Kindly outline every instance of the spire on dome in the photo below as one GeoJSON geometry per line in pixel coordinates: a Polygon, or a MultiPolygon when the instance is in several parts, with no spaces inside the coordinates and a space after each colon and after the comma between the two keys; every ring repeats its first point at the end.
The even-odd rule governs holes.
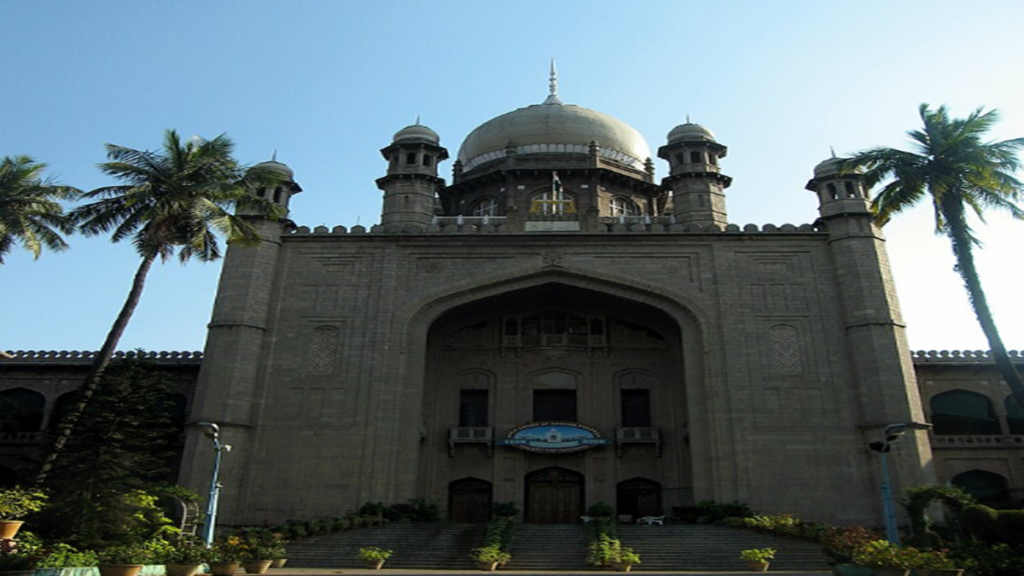
{"type": "Polygon", "coordinates": [[[418,126],[421,125],[421,119],[419,114],[417,114],[414,125],[418,126]]]}
{"type": "Polygon", "coordinates": [[[557,72],[555,66],[555,61],[552,57],[550,65],[549,88],[549,95],[542,104],[562,104],[557,92],[558,92],[558,87],[557,72]]]}

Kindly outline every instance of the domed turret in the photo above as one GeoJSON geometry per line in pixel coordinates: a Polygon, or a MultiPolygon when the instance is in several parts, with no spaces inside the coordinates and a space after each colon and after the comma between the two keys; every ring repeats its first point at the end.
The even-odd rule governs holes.
{"type": "Polygon", "coordinates": [[[294,171],[284,163],[277,161],[275,152],[271,160],[258,163],[251,168],[256,170],[270,172],[283,177],[283,181],[272,187],[262,187],[253,189],[251,193],[280,205],[287,210],[292,196],[303,190],[294,180],[294,171]]]}
{"type": "Polygon", "coordinates": [[[727,155],[728,148],[718,143],[714,133],[704,126],[690,122],[688,117],[686,123],[676,126],[667,134],[667,143],[658,149],[658,156],[668,161],[670,166],[670,175],[663,180],[663,186],[671,188],[673,213],[678,222],[706,226],[712,225],[723,227],[727,225],[727,219],[724,190],[731,185],[731,178],[721,173],[718,161],[727,155]]]}
{"type": "Polygon", "coordinates": [[[862,214],[870,214],[870,203],[867,197],[861,170],[843,172],[841,168],[845,158],[836,157],[834,151],[832,156],[817,164],[814,169],[814,177],[806,184],[806,189],[814,192],[818,195],[820,204],[819,211],[822,217],[827,217],[839,215],[862,214]]]}
{"type": "Polygon", "coordinates": [[[381,225],[397,228],[409,227],[422,228],[430,224],[433,217],[436,191],[445,184],[437,175],[437,165],[448,158],[448,151],[440,145],[440,138],[435,131],[421,124],[418,117],[415,123],[396,132],[390,145],[382,149],[381,153],[388,162],[387,175],[377,180],[378,187],[385,193],[381,225]]]}
{"type": "Polygon", "coordinates": [[[393,138],[393,143],[404,142],[424,142],[436,145],[440,145],[440,138],[438,134],[427,126],[421,125],[418,118],[417,122],[413,125],[408,126],[396,132],[393,138]]]}
{"type": "Polygon", "coordinates": [[[715,135],[711,130],[701,125],[687,121],[687,122],[676,127],[668,133],[667,139],[669,144],[687,141],[704,141],[715,142],[715,135]]]}

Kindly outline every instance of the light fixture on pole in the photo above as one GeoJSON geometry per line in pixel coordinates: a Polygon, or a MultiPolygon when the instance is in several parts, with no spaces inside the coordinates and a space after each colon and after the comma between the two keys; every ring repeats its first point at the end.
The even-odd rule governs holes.
{"type": "Polygon", "coordinates": [[[882,477],[881,489],[882,493],[884,520],[887,540],[893,544],[899,544],[899,534],[896,519],[896,515],[893,500],[887,456],[891,449],[892,443],[904,434],[905,430],[927,430],[931,428],[932,424],[912,422],[908,423],[899,423],[887,425],[884,430],[885,440],[870,443],[869,448],[879,454],[882,477]]]}
{"type": "Polygon", "coordinates": [[[220,490],[222,486],[219,482],[219,474],[222,456],[231,450],[231,446],[220,442],[219,435],[219,426],[211,422],[200,422],[195,425],[201,430],[203,434],[212,440],[215,453],[215,457],[209,493],[206,519],[203,532],[203,538],[207,548],[211,547],[213,543],[220,490]]]}

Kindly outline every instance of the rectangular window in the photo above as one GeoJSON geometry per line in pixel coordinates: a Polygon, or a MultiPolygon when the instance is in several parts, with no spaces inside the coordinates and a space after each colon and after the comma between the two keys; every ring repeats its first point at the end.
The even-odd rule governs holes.
{"type": "Polygon", "coordinates": [[[459,420],[458,427],[484,427],[488,426],[488,390],[460,390],[459,420]]]}
{"type": "Polygon", "coordinates": [[[577,402],[575,390],[534,390],[534,422],[551,421],[577,422],[577,402]]]}
{"type": "Polygon", "coordinates": [[[416,153],[407,153],[406,156],[406,164],[410,165],[415,164],[416,164],[416,153]]]}
{"type": "Polygon", "coordinates": [[[649,390],[633,389],[622,389],[621,394],[622,427],[652,427],[650,396],[649,390]]]}

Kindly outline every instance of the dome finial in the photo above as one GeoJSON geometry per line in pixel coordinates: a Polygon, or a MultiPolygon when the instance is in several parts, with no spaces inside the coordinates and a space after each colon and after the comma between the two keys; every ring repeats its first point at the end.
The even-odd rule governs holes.
{"type": "Polygon", "coordinates": [[[558,91],[558,85],[557,72],[555,66],[555,59],[552,57],[550,65],[549,88],[549,94],[543,104],[563,104],[557,93],[558,91]]]}
{"type": "Polygon", "coordinates": [[[421,119],[419,114],[417,114],[414,125],[418,126],[421,125],[421,119]]]}
{"type": "Polygon", "coordinates": [[[830,146],[831,156],[832,158],[836,158],[837,156],[834,149],[834,146],[830,146]]]}
{"type": "Polygon", "coordinates": [[[686,122],[687,124],[691,123],[690,115],[688,113],[686,116],[686,122]]]}
{"type": "Polygon", "coordinates": [[[272,154],[272,156],[271,161],[272,161],[276,162],[277,150],[275,149],[272,154]]]}

